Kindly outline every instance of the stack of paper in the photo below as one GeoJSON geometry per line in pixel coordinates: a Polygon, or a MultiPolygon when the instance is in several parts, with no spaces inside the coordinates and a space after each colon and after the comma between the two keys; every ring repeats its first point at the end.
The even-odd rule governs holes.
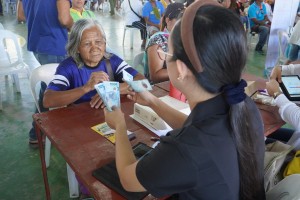
{"type": "MultiPolygon", "coordinates": [[[[173,129],[149,107],[141,105],[137,103],[135,103],[134,108],[134,113],[131,117],[140,123],[153,132],[159,136],[165,135],[168,132],[173,129]]],[[[169,96],[165,96],[160,98],[160,99],[171,107],[187,115],[189,115],[190,111],[189,105],[188,104],[178,100],[169,96]]]]}

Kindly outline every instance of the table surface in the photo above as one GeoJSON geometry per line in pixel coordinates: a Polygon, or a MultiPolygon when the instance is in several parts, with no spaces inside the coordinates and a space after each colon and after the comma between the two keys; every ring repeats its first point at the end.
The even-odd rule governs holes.
{"type": "MultiPolygon", "coordinates": [[[[89,106],[89,103],[83,103],[59,109],[52,110],[48,112],[36,114],[34,115],[34,119],[42,132],[49,138],[51,142],[63,156],[75,173],[80,179],[89,189],[95,199],[102,199],[109,200],[124,199],[122,196],[107,187],[92,176],[92,172],[96,169],[112,161],[115,157],[115,150],[114,145],[105,138],[90,128],[105,121],[102,108],[97,110],[89,106]]],[[[132,145],[142,142],[150,146],[154,143],[151,139],[151,137],[156,135],[128,116],[128,114],[132,114],[133,110],[134,102],[125,98],[122,98],[122,110],[126,115],[126,119],[128,130],[133,131],[137,138],[131,141],[132,145]]],[[[162,96],[167,95],[167,92],[155,86],[153,93],[157,96],[162,96]]],[[[149,194],[145,199],[156,199],[149,194]]]]}
{"type": "MultiPolygon", "coordinates": [[[[102,108],[97,110],[90,107],[88,102],[63,108],[50,111],[44,113],[34,114],[33,118],[37,123],[38,128],[49,138],[51,142],[58,150],[62,154],[66,161],[84,184],[88,187],[95,199],[115,200],[124,198],[120,195],[104,185],[92,176],[92,172],[96,169],[112,161],[115,157],[115,149],[113,144],[90,128],[105,121],[102,108]]],[[[122,111],[125,113],[128,130],[134,132],[137,138],[131,141],[132,145],[142,142],[151,146],[153,143],[150,138],[155,135],[139,123],[127,116],[133,113],[133,109],[134,103],[126,98],[122,98],[122,111]]],[[[259,108],[262,114],[265,126],[265,134],[269,134],[283,125],[284,123],[278,114],[278,109],[275,107],[263,105],[258,105],[259,108]]],[[[164,82],[153,87],[153,94],[159,97],[167,95],[169,82],[164,82]]],[[[150,195],[144,199],[156,199],[150,195]]]]}

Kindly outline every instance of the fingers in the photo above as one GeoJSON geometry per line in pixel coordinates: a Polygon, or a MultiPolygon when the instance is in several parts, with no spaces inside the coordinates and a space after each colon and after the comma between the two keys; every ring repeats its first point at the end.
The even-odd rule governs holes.
{"type": "Polygon", "coordinates": [[[101,107],[102,109],[104,106],[103,102],[101,98],[98,94],[97,94],[93,96],[90,102],[90,104],[92,108],[96,108],[97,109],[101,107]]]}

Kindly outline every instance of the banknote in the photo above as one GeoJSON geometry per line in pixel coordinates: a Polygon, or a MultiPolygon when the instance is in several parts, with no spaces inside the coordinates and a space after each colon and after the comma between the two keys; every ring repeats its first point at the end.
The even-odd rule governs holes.
{"type": "Polygon", "coordinates": [[[152,88],[148,80],[147,79],[139,80],[134,81],[133,78],[133,76],[124,70],[123,71],[123,79],[127,84],[131,86],[132,89],[136,92],[142,92],[146,90],[152,90],[152,88]]]}
{"type": "Polygon", "coordinates": [[[119,82],[115,82],[105,81],[94,86],[101,98],[102,98],[103,102],[108,110],[111,111],[113,106],[120,107],[120,95],[119,86],[119,82]]]}
{"type": "Polygon", "coordinates": [[[146,90],[152,90],[152,87],[149,82],[148,79],[144,79],[142,80],[131,81],[129,82],[128,83],[135,92],[142,92],[146,90]]]}
{"type": "Polygon", "coordinates": [[[124,69],[122,73],[123,73],[123,79],[125,82],[132,81],[133,81],[133,76],[126,71],[124,69]]]}

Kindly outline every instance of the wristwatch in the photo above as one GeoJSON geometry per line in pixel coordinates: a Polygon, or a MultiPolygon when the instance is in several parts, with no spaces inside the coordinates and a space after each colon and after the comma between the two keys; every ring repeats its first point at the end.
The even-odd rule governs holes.
{"type": "Polygon", "coordinates": [[[274,99],[275,99],[281,94],[283,93],[280,92],[275,92],[273,95],[274,99]]]}

